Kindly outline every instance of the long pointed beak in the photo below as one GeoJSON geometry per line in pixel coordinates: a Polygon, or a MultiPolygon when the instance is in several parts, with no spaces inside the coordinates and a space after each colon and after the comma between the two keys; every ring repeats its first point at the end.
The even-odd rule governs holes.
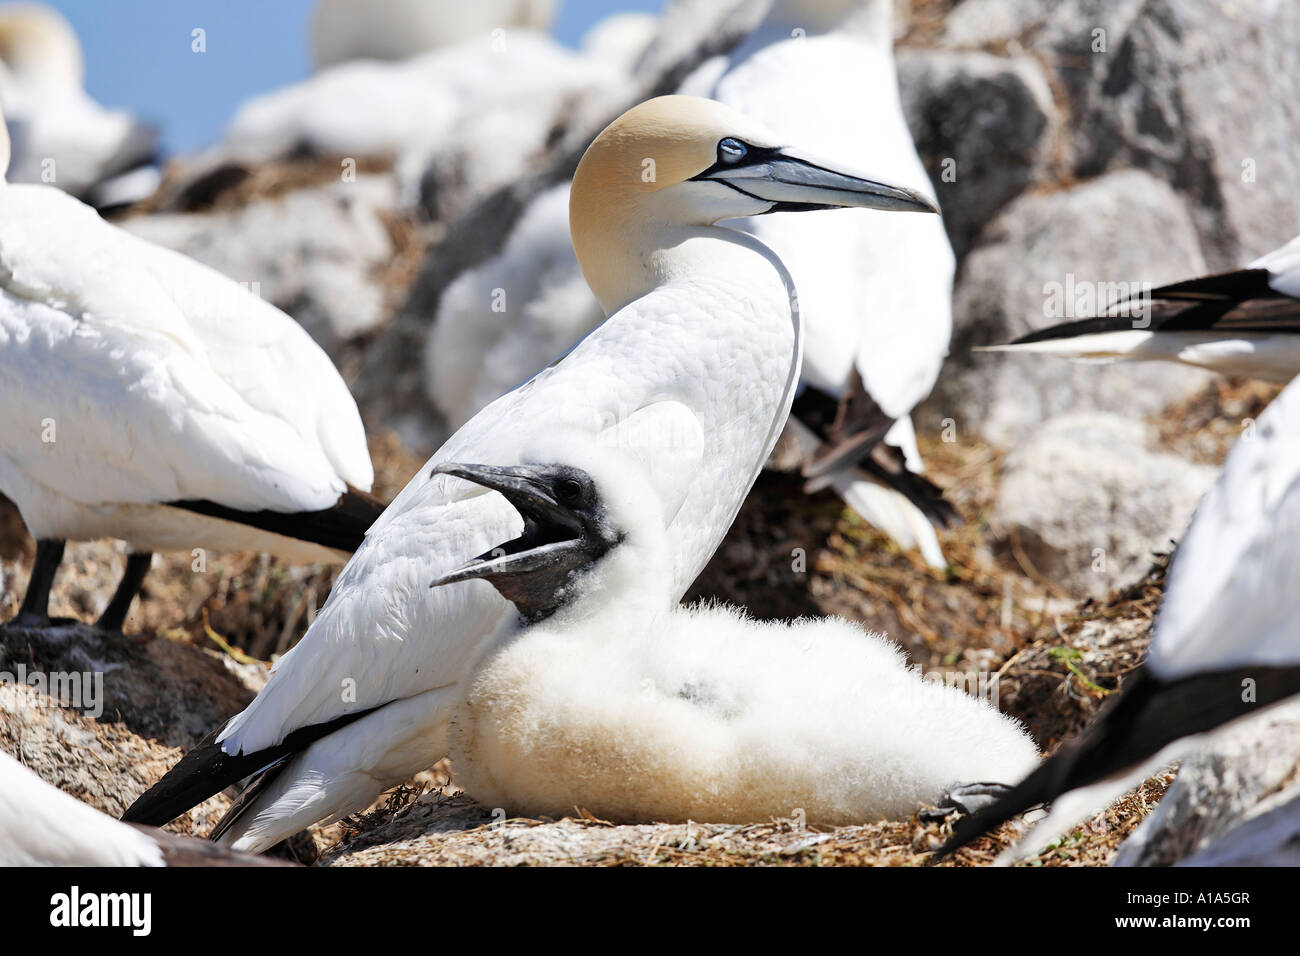
{"type": "Polygon", "coordinates": [[[882,210],[939,213],[939,207],[935,201],[913,189],[876,179],[857,171],[837,166],[790,148],[769,150],[735,166],[716,166],[699,177],[719,181],[756,198],[774,203],[773,212],[848,207],[866,208],[882,210]]]}
{"type": "Polygon", "coordinates": [[[492,579],[503,575],[533,572],[553,567],[581,536],[582,526],[573,512],[558,503],[544,483],[538,480],[535,471],[527,466],[508,467],[458,463],[445,463],[435,467],[430,474],[448,474],[501,493],[519,512],[525,523],[524,535],[475,558],[431,583],[430,588],[476,578],[492,579]]]}

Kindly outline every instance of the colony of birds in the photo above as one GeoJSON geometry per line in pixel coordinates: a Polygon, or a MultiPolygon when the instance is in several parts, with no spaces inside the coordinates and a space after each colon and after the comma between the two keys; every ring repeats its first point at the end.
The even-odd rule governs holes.
{"type": "MultiPolygon", "coordinates": [[[[918,418],[938,431],[1028,432],[996,408],[985,416],[954,408],[946,379],[972,381],[977,361],[985,410],[1016,373],[1036,387],[1043,428],[1089,433],[1089,421],[1052,419],[1079,376],[1108,376],[1140,419],[1161,380],[1149,362],[1284,385],[1300,372],[1300,237],[1214,271],[1200,257],[1236,253],[1220,235],[1175,263],[1168,280],[1094,296],[1087,311],[1020,319],[1031,329],[1012,342],[960,320],[989,307],[968,279],[980,267],[1031,268],[996,245],[1021,226],[981,204],[1002,187],[925,150],[907,80],[945,72],[989,81],[963,118],[947,117],[998,157],[1000,131],[981,109],[1022,95],[1048,114],[1053,94],[1033,68],[986,52],[897,59],[890,0],[676,0],[659,17],[619,14],[593,27],[578,52],[550,40],[551,3],[319,0],[311,27],[317,74],[244,104],[218,145],[163,163],[154,135],[134,119],[96,105],[85,93],[77,38],[56,13],[33,5],[0,6],[0,486],[35,545],[21,601],[0,629],[0,670],[21,659],[39,671],[35,646],[87,663],[107,684],[125,665],[96,659],[122,645],[150,571],[173,558],[203,575],[208,551],[267,553],[261,568],[342,564],[321,604],[305,596],[289,618],[270,673],[224,641],[230,671],[251,671],[256,695],[185,738],[184,755],[118,795],[120,823],[50,784],[52,761],[28,739],[0,751],[0,863],[253,864],[273,861],[304,830],[357,816],[448,767],[463,804],[530,820],[771,826],[794,817],[819,832],[903,820],[933,829],[918,851],[933,863],[1008,823],[996,842],[1006,863],[1041,853],[1179,759],[1191,766],[1216,740],[1282,714],[1300,689],[1300,645],[1290,624],[1300,591],[1300,392],[1287,387],[1249,419],[1179,539],[1163,583],[1105,578],[1107,548],[1081,546],[1104,583],[1131,584],[1158,603],[1148,654],[1101,688],[1072,662],[1081,652],[1058,646],[1074,685],[1115,699],[1052,754],[996,698],[930,679],[908,663],[921,639],[869,617],[758,615],[699,595],[717,549],[748,511],[783,495],[780,508],[824,508],[832,493],[842,526],[877,529],[853,574],[904,557],[913,581],[940,582],[953,593],[976,586],[963,540],[986,533],[970,499],[927,476],[918,418]],[[228,223],[312,185],[364,206],[368,177],[409,215],[388,221],[393,236],[420,234],[399,316],[345,335],[328,308],[323,322],[285,311],[241,282],[177,250],[206,245],[196,221],[228,223]],[[86,618],[50,616],[68,543],[111,539],[125,546],[119,583],[86,618]],[[393,495],[380,486],[371,455],[380,431],[437,448],[397,478],[393,495]],[[1026,812],[1051,810],[1026,833],[1026,812]]],[[[1283,784],[1190,858],[1212,863],[1296,859],[1300,798],[1283,784]]],[[[989,44],[1051,31],[1028,4],[917,3],[907,30],[989,44]]],[[[1051,550],[1051,527],[1023,522],[1012,545],[1025,575],[1051,550]]],[[[1030,647],[963,649],[1001,675],[1030,647]]],[[[1059,262],[1066,289],[1087,286],[1090,263],[1059,262]]],[[[1263,4],[1241,15],[1296,24],[1295,12],[1263,4]]],[[[328,262],[305,283],[346,289],[328,262]]],[[[1143,537],[1129,563],[1143,564],[1166,540],[1143,537]]],[[[1273,176],[1296,156],[1250,158],[1273,176]]],[[[1016,587],[1008,579],[1002,617],[1011,619],[1016,587]]],[[[1065,161],[1033,158],[1034,176],[1065,161]]]]}

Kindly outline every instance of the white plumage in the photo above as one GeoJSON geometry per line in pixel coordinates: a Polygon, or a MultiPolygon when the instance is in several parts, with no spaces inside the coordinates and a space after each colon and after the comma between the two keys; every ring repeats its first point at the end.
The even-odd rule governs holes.
{"type": "Polygon", "coordinates": [[[318,69],[353,60],[402,60],[497,30],[517,28],[541,31],[548,29],[555,13],[556,0],[373,0],[363,5],[351,0],[317,0],[311,26],[312,45],[318,69]]]}
{"type": "Polygon", "coordinates": [[[552,617],[506,640],[476,671],[452,717],[451,754],[457,782],[479,802],[514,815],[567,816],[576,806],[615,821],[761,822],[802,810],[809,822],[842,825],[906,816],[961,784],[1015,782],[1037,763],[1036,748],[1019,724],[955,687],[922,679],[887,638],[838,619],[758,623],[727,607],[673,608],[675,595],[665,594],[663,527],[651,489],[639,490],[634,473],[588,455],[572,456],[594,480],[609,520],[625,537],[575,584],[572,600],[552,617]]]}
{"type": "Polygon", "coordinates": [[[4,113],[14,144],[7,177],[14,182],[49,184],[102,207],[137,200],[153,192],[162,176],[152,165],[157,134],[123,111],[106,109],[89,97],[83,89],[84,67],[80,45],[72,28],[60,14],[45,5],[23,3],[0,6],[0,110],[4,113]]]}
{"type": "MultiPolygon", "coordinates": [[[[1025,795],[1004,808],[992,807],[990,826],[1038,801],[1053,800],[1052,814],[1005,856],[1010,861],[1042,847],[1075,823],[1105,806],[1155,770],[1183,756],[1223,723],[1249,716],[1300,691],[1300,648],[1293,623],[1300,610],[1300,556],[1294,546],[1300,531],[1300,389],[1295,382],[1283,391],[1240,438],[1225,462],[1223,473],[1203,498],[1173,558],[1146,664],[1128,679],[1116,707],[1019,787],[1025,795]],[[1082,778],[1069,769],[1075,765],[1089,768],[1082,778]]],[[[973,825],[963,842],[984,829],[973,825]]]]}
{"type": "Polygon", "coordinates": [[[163,851],[146,833],[111,818],[45,782],[4,752],[0,750],[0,866],[164,866],[163,851]]]}
{"type": "Polygon", "coordinates": [[[605,54],[586,55],[567,49],[542,33],[520,28],[497,35],[477,36],[400,61],[352,60],[327,68],[307,79],[245,102],[228,125],[218,152],[239,162],[258,163],[304,150],[317,155],[353,157],[392,156],[405,202],[418,199],[422,175],[435,164],[442,179],[458,184],[466,195],[475,195],[528,173],[555,129],[561,127],[578,103],[628,83],[623,64],[605,54]]]}
{"type": "MultiPolygon", "coordinates": [[[[664,591],[679,598],[715,550],[773,446],[788,412],[800,370],[801,334],[787,273],[773,253],[744,233],[711,225],[719,220],[760,213],[785,200],[933,212],[933,206],[916,194],[791,155],[762,159],[776,144],[767,130],[720,104],[687,97],[660,97],[637,106],[608,127],[584,154],[572,195],[573,241],[587,278],[611,317],[563,360],[485,408],[441,448],[374,525],[301,642],[279,661],[259,697],[227,725],[217,740],[226,754],[252,756],[298,730],[377,708],[344,728],[334,728],[289,761],[237,818],[222,837],[240,849],[262,849],[308,823],[350,812],[447,754],[447,720],[457,687],[495,641],[518,625],[511,605],[484,582],[430,590],[429,584],[476,555],[520,534],[521,518],[503,497],[430,469],[451,460],[517,462],[535,440],[564,436],[626,449],[640,459],[663,510],[672,565],[664,591]],[[639,174],[644,156],[656,156],[656,177],[647,180],[639,174]]],[[[134,808],[142,822],[176,811],[166,778],[134,808]]]]}
{"type": "Polygon", "coordinates": [[[1170,361],[1231,375],[1285,384],[1300,373],[1300,240],[1300,236],[1252,262],[1242,270],[1197,278],[1150,290],[1150,302],[1126,300],[1112,305],[1101,318],[1073,321],[1031,333],[1007,345],[987,347],[985,351],[1034,352],[1087,361],[1170,361]]]}
{"type": "Polygon", "coordinates": [[[374,477],[356,404],[326,355],[291,318],[216,271],[106,224],[90,207],[48,186],[4,184],[0,178],[0,406],[0,489],[16,503],[30,532],[39,540],[116,537],[143,551],[198,547],[264,549],[302,560],[337,560],[339,551],[228,521],[162,506],[169,502],[206,500],[231,509],[293,513],[331,508],[350,485],[367,491],[374,477]]]}
{"type": "Polygon", "coordinates": [[[1291,384],[1279,394],[1254,423],[1248,424],[1225,462],[1222,474],[1202,499],[1172,562],[1146,666],[1160,679],[1170,681],[1199,672],[1258,665],[1278,666],[1300,663],[1300,642],[1296,639],[1295,618],[1300,611],[1300,461],[1300,384],[1291,384]]]}
{"type": "MultiPolygon", "coordinates": [[[[938,217],[892,217],[874,209],[763,217],[744,225],[778,253],[792,273],[806,330],[805,382],[836,398],[843,396],[854,368],[883,414],[897,421],[885,439],[900,449],[912,471],[923,468],[908,413],[930,391],[946,354],[951,331],[951,288],[955,260],[938,217]]],[[[739,109],[778,131],[785,142],[802,144],[823,154],[869,158],[885,178],[929,193],[929,183],[902,115],[892,52],[891,13],[887,2],[818,4],[782,2],[735,52],[704,63],[684,82],[680,92],[713,98],[739,109]]],[[[442,300],[426,347],[426,389],[454,428],[512,382],[520,381],[583,336],[601,316],[591,307],[581,308],[576,263],[563,252],[564,223],[558,213],[563,185],[538,197],[497,256],[453,282],[442,300]],[[505,311],[493,290],[505,291],[505,311]]],[[[946,564],[931,522],[903,494],[870,482],[862,471],[849,467],[838,470],[829,481],[851,506],[906,547],[916,546],[933,566],[946,564]]]]}

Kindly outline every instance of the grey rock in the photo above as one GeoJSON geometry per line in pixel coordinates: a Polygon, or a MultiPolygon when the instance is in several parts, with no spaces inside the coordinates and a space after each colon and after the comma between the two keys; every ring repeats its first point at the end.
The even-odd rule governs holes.
{"type": "Polygon", "coordinates": [[[1188,197],[1203,249],[1212,268],[1229,268],[1262,254],[1293,236],[1300,221],[1300,196],[1293,187],[1300,170],[1300,103],[1286,92],[1300,88],[1300,60],[1294,53],[1300,30],[1300,4],[1262,0],[968,0],[952,13],[945,40],[951,45],[1022,46],[1046,64],[1069,107],[1068,165],[1075,176],[1088,177],[1122,166],[1145,167],[1188,197]]]}
{"type": "Polygon", "coordinates": [[[388,318],[387,294],[376,273],[395,251],[382,217],[396,206],[395,189],[390,176],[363,174],[354,182],[339,182],[325,187],[299,189],[277,199],[260,200],[234,210],[197,214],[160,214],[126,220],[122,226],[139,236],[184,253],[242,283],[295,318],[334,357],[344,343],[377,328],[388,318]]]}
{"type": "Polygon", "coordinates": [[[1300,866],[1300,786],[1293,786],[1275,797],[1261,803],[1247,821],[1230,830],[1194,856],[1178,862],[1177,866],[1300,866]]]}
{"type": "MultiPolygon", "coordinates": [[[[1209,739],[1205,748],[1184,761],[1176,779],[1155,810],[1119,850],[1112,865],[1123,866],[1169,865],[1185,859],[1190,863],[1237,857],[1240,863],[1268,848],[1260,839],[1261,831],[1276,835],[1289,829],[1293,844],[1300,840],[1300,821],[1295,812],[1295,802],[1300,796],[1300,700],[1293,700],[1220,730],[1209,739]],[[1200,860],[1188,859],[1204,852],[1200,860]],[[1265,821],[1274,812],[1280,815],[1265,821]]],[[[1292,845],[1290,854],[1300,853],[1300,846],[1292,845]]]]}
{"type": "Polygon", "coordinates": [[[900,88],[907,120],[944,212],[945,225],[959,262],[985,224],[1037,177],[1045,164],[1056,115],[1049,86],[1038,64],[1026,57],[1009,58],[982,52],[958,52],[922,49],[899,49],[897,57],[900,88]]]}
{"type": "Polygon", "coordinates": [[[1144,282],[1156,284],[1200,274],[1205,267],[1186,205],[1166,184],[1144,172],[1128,169],[1056,193],[1031,193],[1016,199],[982,235],[982,245],[967,257],[959,273],[954,299],[954,335],[947,363],[930,398],[921,406],[921,424],[934,427],[946,417],[983,433],[990,440],[1010,445],[1052,416],[1067,411],[1108,411],[1138,419],[1157,414],[1169,404],[1194,394],[1210,380],[1211,373],[1172,364],[1147,362],[1138,373],[1131,364],[1098,365],[1036,355],[972,353],[972,347],[1004,343],[1031,330],[1090,314],[1126,289],[1136,293],[1144,282]]]}
{"type": "Polygon", "coordinates": [[[1077,596],[1105,597],[1109,590],[1136,582],[1148,568],[1154,551],[1165,551],[1183,531],[1199,499],[1215,478],[1215,469],[1190,463],[1171,455],[1148,450],[1148,427],[1125,417],[1092,413],[1065,415],[1050,419],[1008,456],[990,523],[996,535],[1010,546],[1018,548],[1038,572],[1077,596]]]}

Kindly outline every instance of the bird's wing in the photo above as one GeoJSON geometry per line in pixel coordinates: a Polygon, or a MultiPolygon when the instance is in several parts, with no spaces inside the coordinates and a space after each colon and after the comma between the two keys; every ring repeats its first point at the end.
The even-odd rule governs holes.
{"type": "Polygon", "coordinates": [[[1293,623],[1300,608],[1300,557],[1294,545],[1300,533],[1300,389],[1295,383],[1287,387],[1254,423],[1247,423],[1218,480],[1204,496],[1174,557],[1151,648],[1150,667],[1162,680],[1252,664],[1283,665],[1300,661],[1293,623]]]}
{"type": "Polygon", "coordinates": [[[1300,334],[1300,236],[1286,245],[1258,259],[1245,268],[1171,283],[1112,302],[1101,315],[1071,321],[1033,331],[1015,340],[1011,345],[1031,344],[1120,331],[1209,332],[1227,337],[1244,334],[1300,334]]]}
{"type": "Polygon", "coordinates": [[[391,503],[343,571],[304,639],[275,665],[268,684],[248,708],[234,718],[220,739],[228,752],[253,752],[276,744],[295,729],[456,683],[465,676],[485,644],[511,616],[511,606],[484,580],[431,589],[430,582],[521,533],[523,520],[500,494],[432,470],[433,465],[451,461],[508,465],[541,458],[557,434],[566,433],[640,456],[669,516],[676,514],[693,484],[703,452],[703,431],[686,405],[665,399],[620,406],[616,393],[627,376],[595,349],[591,361],[560,362],[487,407],[452,437],[391,503]]]}
{"type": "Polygon", "coordinates": [[[154,247],[103,222],[90,208],[48,187],[11,185],[0,191],[0,329],[6,361],[0,384],[6,409],[0,429],[10,456],[29,448],[17,462],[28,477],[79,502],[153,503],[185,499],[211,500],[234,509],[317,510],[333,505],[347,482],[368,489],[372,475],[356,406],[326,356],[292,320],[235,283],[178,254],[154,247]]]}
{"type": "Polygon", "coordinates": [[[1249,267],[1256,269],[1266,269],[1270,275],[1269,285],[1275,292],[1300,299],[1300,236],[1296,236],[1286,244],[1252,262],[1249,267]]]}

